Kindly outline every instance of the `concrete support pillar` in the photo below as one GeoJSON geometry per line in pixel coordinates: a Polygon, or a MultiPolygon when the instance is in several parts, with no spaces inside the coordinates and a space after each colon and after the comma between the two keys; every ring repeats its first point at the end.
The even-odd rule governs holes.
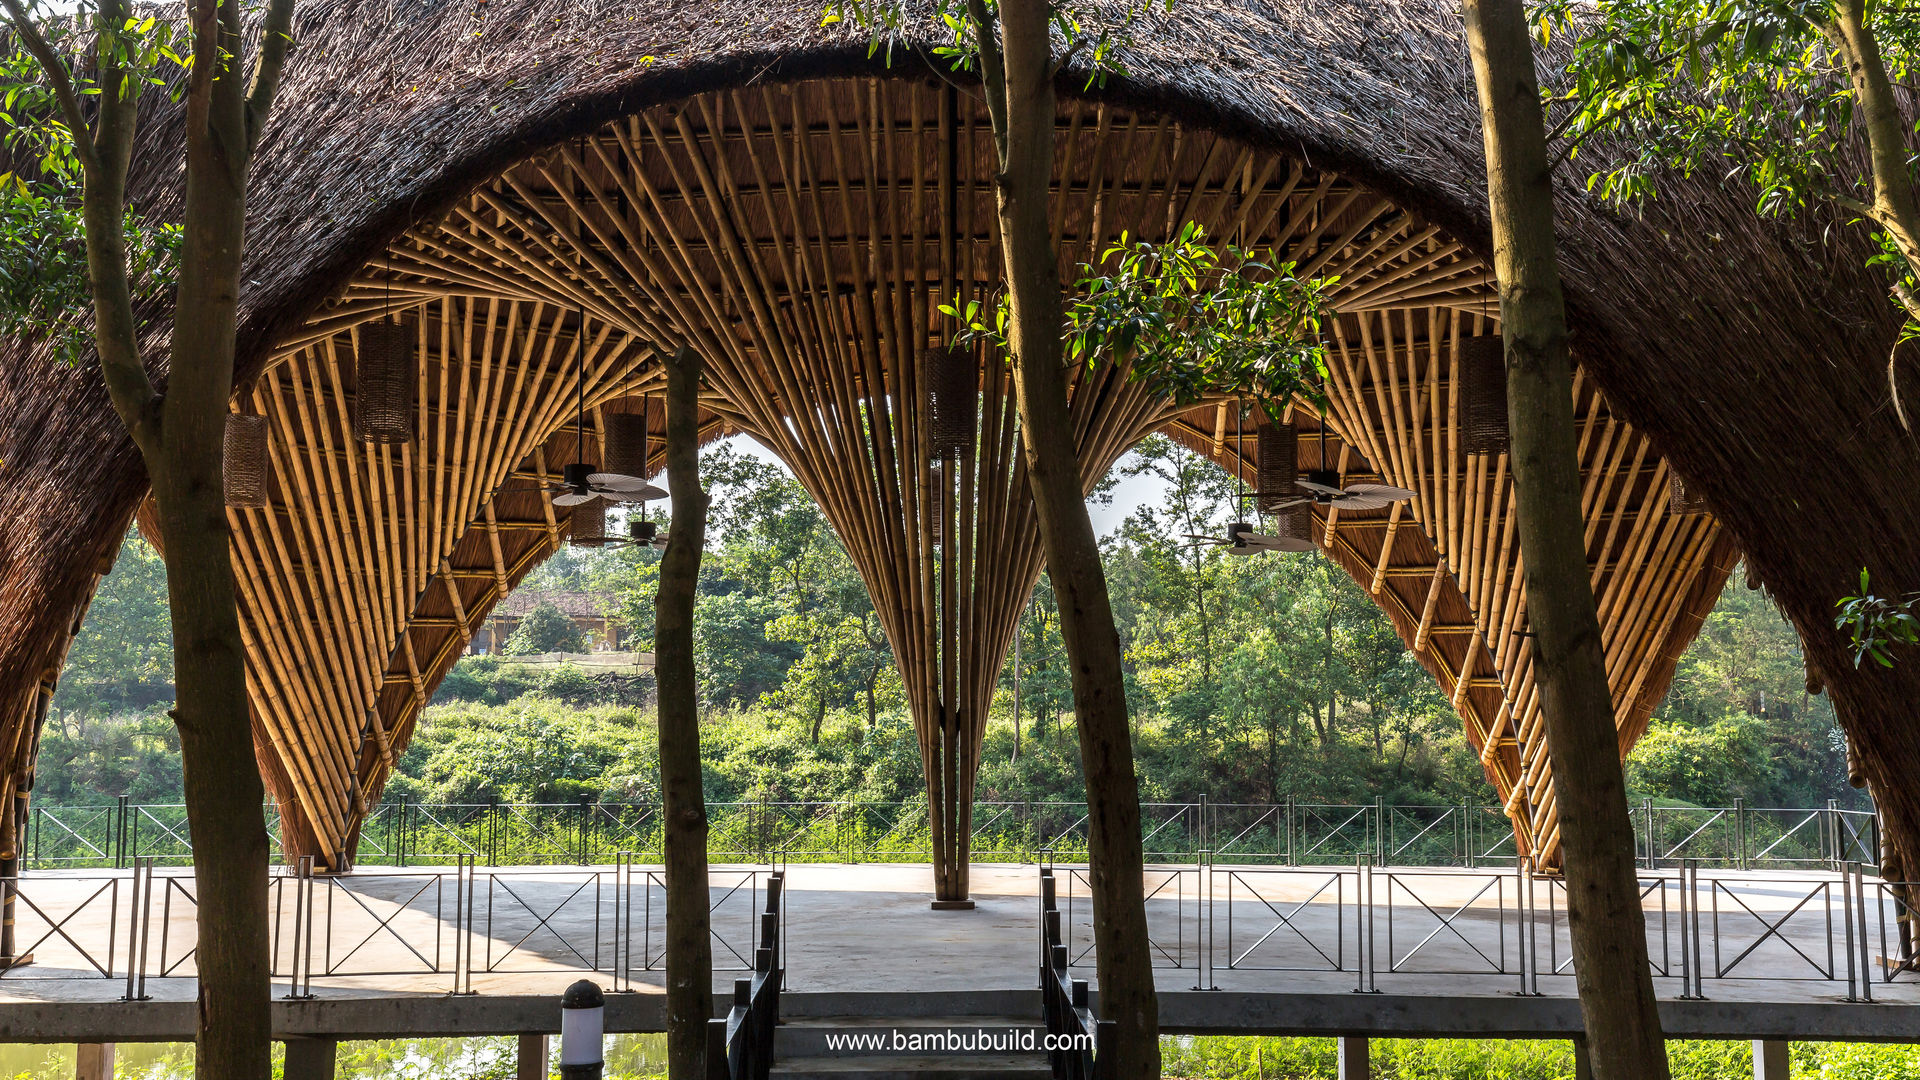
{"type": "Polygon", "coordinates": [[[1575,1074],[1575,1080],[1593,1080],[1593,1075],[1587,1041],[1584,1036],[1577,1035],[1573,1038],[1575,1074]]]}
{"type": "Polygon", "coordinates": [[[284,1080],[334,1080],[336,1068],[337,1040],[323,1038],[291,1038],[285,1041],[284,1080]]]}
{"type": "Polygon", "coordinates": [[[114,1074],[115,1054],[115,1045],[110,1043],[80,1043],[77,1048],[75,1080],[112,1080],[114,1074]]]}
{"type": "Polygon", "coordinates": [[[548,1080],[548,1036],[544,1034],[521,1034],[518,1038],[517,1064],[515,1076],[516,1080],[548,1080]]]}
{"type": "Polygon", "coordinates": [[[1753,1045],[1753,1080],[1789,1080],[1789,1043],[1783,1040],[1754,1040],[1753,1045]]]}
{"type": "Polygon", "coordinates": [[[1363,1036],[1340,1036],[1337,1041],[1337,1080],[1371,1080],[1370,1057],[1370,1044],[1368,1038],[1363,1036]]]}

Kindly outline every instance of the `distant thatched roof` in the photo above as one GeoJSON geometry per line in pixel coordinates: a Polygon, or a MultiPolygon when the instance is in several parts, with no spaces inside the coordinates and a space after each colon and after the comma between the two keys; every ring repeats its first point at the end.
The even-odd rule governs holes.
{"type": "MultiPolygon", "coordinates": [[[[1675,185],[1642,216],[1617,214],[1586,197],[1570,174],[1561,182],[1561,251],[1581,358],[1615,404],[1709,500],[1804,627],[1812,627],[1865,561],[1883,579],[1910,584],[1920,536],[1914,448],[1892,421],[1881,375],[1895,320],[1855,241],[1826,239],[1816,226],[1758,222],[1746,194],[1705,181],[1675,185]]],[[[812,0],[600,3],[499,0],[475,7],[436,0],[309,0],[300,4],[296,53],[254,177],[242,339],[243,373],[254,371],[277,340],[409,224],[432,217],[475,183],[533,152],[625,113],[712,87],[835,73],[889,74],[849,32],[823,27],[812,0]]],[[[1182,0],[1147,26],[1123,76],[1092,92],[1068,79],[1069,90],[1174,115],[1337,170],[1393,197],[1482,251],[1488,247],[1482,149],[1456,9],[1447,0],[1182,0]]],[[[88,581],[145,487],[94,371],[17,358],[0,418],[14,451],[1,478],[0,691],[17,695],[38,678],[88,581]]],[[[177,112],[165,110],[148,128],[136,186],[144,206],[163,215],[178,202],[177,112]]],[[[1815,662],[1837,669],[1838,653],[1814,647],[1815,662]]]]}
{"type": "Polygon", "coordinates": [[[573,619],[599,620],[605,617],[601,607],[602,599],[598,594],[583,591],[526,589],[522,588],[512,592],[493,609],[493,614],[510,618],[523,617],[541,604],[551,604],[563,614],[573,619]]]}

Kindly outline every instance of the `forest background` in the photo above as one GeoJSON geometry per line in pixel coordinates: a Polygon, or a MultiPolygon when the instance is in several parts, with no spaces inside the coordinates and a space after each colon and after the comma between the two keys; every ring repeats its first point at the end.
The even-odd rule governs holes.
{"type": "MultiPolygon", "coordinates": [[[[1143,801],[1303,802],[1451,805],[1496,801],[1453,711],[1362,589],[1332,562],[1313,554],[1237,557],[1187,536],[1222,534],[1244,497],[1226,471],[1158,436],[1124,458],[1093,498],[1110,501],[1117,486],[1159,493],[1124,516],[1102,541],[1124,648],[1143,801]]],[[[893,658],[861,580],[819,508],[785,470],[732,442],[708,449],[702,468],[715,500],[696,617],[708,800],[909,802],[921,797],[920,762],[893,658]]],[[[1627,764],[1632,797],[1669,805],[1793,807],[1868,805],[1845,781],[1845,750],[1828,701],[1807,694],[1798,638],[1769,600],[1737,571],[1678,670],[1672,688],[1627,764]]],[[[652,801],[658,788],[649,675],[597,676],[574,664],[532,666],[501,655],[464,657],[438,690],[385,793],[426,803],[652,801]]],[[[164,569],[154,550],[130,533],[73,646],[42,736],[34,799],[43,806],[178,802],[181,782],[176,734],[164,712],[173,701],[164,569]]],[[[1004,665],[982,761],[979,799],[1076,802],[1083,797],[1064,651],[1050,589],[1043,578],[1019,626],[1017,651],[1004,665]]],[[[623,624],[623,647],[648,648],[659,552],[636,548],[561,550],[520,586],[524,590],[585,592],[623,624]]],[[[509,653],[565,652],[582,644],[571,622],[537,606],[506,645],[509,653]]]]}

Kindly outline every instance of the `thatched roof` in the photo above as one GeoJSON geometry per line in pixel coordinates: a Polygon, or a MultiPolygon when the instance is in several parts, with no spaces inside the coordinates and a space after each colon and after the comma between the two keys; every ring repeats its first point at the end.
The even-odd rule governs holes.
{"type": "MultiPolygon", "coordinates": [[[[1914,453],[1887,411],[1881,370],[1895,321],[1849,232],[1756,221],[1745,192],[1678,182],[1642,216],[1619,214],[1587,198],[1571,173],[1561,183],[1561,252],[1580,356],[1609,399],[1708,499],[1805,630],[1815,627],[1864,561],[1882,580],[1906,582],[1920,530],[1914,453]]],[[[534,152],[624,114],[711,88],[826,74],[918,72],[909,56],[888,72],[850,32],[820,26],[819,5],[801,1],[595,5],[496,0],[477,9],[432,0],[303,2],[292,67],[255,171],[243,311],[242,374],[257,371],[271,347],[408,225],[434,217],[475,184],[534,152]]],[[[1483,252],[1488,246],[1481,143],[1456,9],[1447,2],[1181,0],[1171,14],[1151,17],[1122,77],[1095,91],[1067,79],[1069,91],[1167,114],[1345,174],[1406,205],[1483,252]]],[[[145,486],[94,372],[42,359],[20,360],[0,417],[13,451],[0,478],[0,612],[0,691],[21,702],[145,486]]],[[[164,215],[177,203],[176,112],[149,123],[136,186],[144,207],[164,215]]],[[[1815,641],[1809,653],[1842,682],[1839,654],[1815,641]]]]}

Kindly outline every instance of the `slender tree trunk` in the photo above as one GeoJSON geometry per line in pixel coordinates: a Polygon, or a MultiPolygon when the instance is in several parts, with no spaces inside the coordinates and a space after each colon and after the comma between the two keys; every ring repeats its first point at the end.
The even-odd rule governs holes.
{"type": "Polygon", "coordinates": [[[1483,118],[1496,272],[1500,284],[1518,521],[1536,676],[1541,690],[1566,869],[1568,915],[1577,985],[1595,1080],[1664,1080],[1669,1072],[1648,962],[1632,832],[1583,533],[1566,323],[1554,243],[1552,182],[1532,49],[1520,0],[1465,0],[1466,25],[1483,118]]]}
{"type": "MultiPolygon", "coordinates": [[[[1117,1023],[1117,1078],[1159,1076],[1158,1016],[1144,903],[1140,812],[1118,638],[1100,554],[1083,495],[1061,343],[1062,299],[1049,210],[1055,143],[1055,112],[1047,3],[1042,0],[1003,0],[1001,53],[986,50],[983,60],[1001,167],[997,203],[1011,314],[1010,336],[1025,461],[1069,657],[1089,812],[1091,886],[1101,1014],[1117,1023]]],[[[991,27],[982,0],[972,0],[977,24],[991,27]]]]}
{"type": "Polygon", "coordinates": [[[672,517],[657,590],[655,640],[661,781],[665,826],[667,1013],[669,1073],[672,1080],[703,1080],[706,1075],[706,1028],[713,1011],[707,847],[708,820],[703,791],[693,638],[694,610],[709,498],[700,486],[697,424],[700,360],[692,350],[682,347],[667,361],[667,463],[671,486],[672,517]]]}
{"type": "Polygon", "coordinates": [[[1022,680],[1022,667],[1020,633],[1017,625],[1013,648],[1013,684],[1012,688],[1014,741],[1013,760],[1017,762],[1021,751],[1022,725],[1022,704],[1021,700],[1022,680]]]}

